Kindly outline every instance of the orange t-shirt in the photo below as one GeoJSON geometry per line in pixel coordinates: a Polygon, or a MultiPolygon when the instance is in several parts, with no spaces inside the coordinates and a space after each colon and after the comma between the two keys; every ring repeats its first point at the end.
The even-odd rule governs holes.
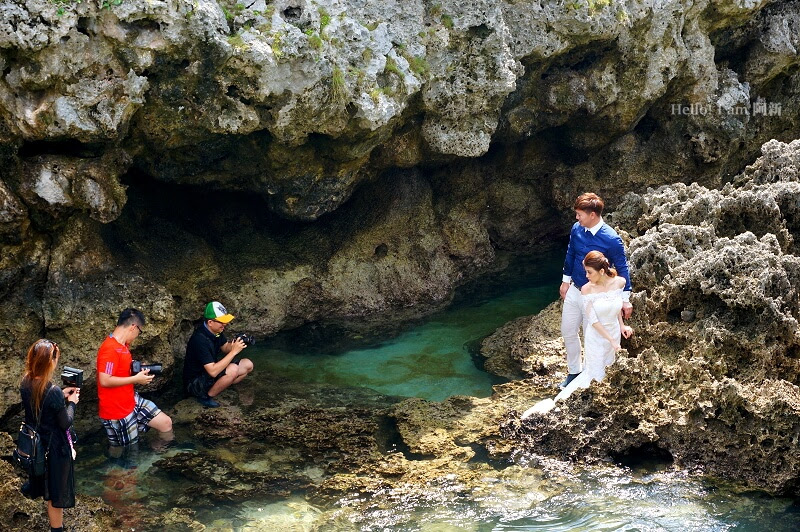
{"type": "Polygon", "coordinates": [[[132,357],[127,345],[120,344],[113,336],[108,336],[101,345],[97,354],[97,372],[99,417],[103,419],[115,420],[124,418],[134,410],[135,403],[134,394],[134,385],[130,384],[117,387],[104,387],[99,384],[99,373],[102,372],[112,376],[125,377],[131,376],[130,369],[132,357]]]}

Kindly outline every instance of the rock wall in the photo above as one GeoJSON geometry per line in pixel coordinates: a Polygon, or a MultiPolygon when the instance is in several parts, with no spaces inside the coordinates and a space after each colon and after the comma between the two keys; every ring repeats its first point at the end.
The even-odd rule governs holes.
{"type": "MultiPolygon", "coordinates": [[[[682,467],[699,467],[708,473],[794,497],[800,493],[800,466],[794,450],[800,437],[800,330],[797,323],[800,318],[800,260],[797,255],[800,178],[800,140],[787,145],[773,140],[762,147],[763,155],[732,182],[717,190],[677,184],[628,195],[613,216],[613,223],[624,230],[629,242],[632,271],[635,336],[624,346],[629,350],[611,367],[606,380],[566,400],[556,413],[520,422],[513,414],[504,423],[505,434],[516,440],[521,448],[576,458],[616,458],[639,454],[667,457],[682,467]]],[[[530,322],[517,327],[517,336],[510,344],[522,347],[555,340],[553,330],[544,334],[530,322]]],[[[543,350],[526,349],[529,359],[519,369],[533,374],[543,350]]]]}
{"type": "Polygon", "coordinates": [[[426,311],[447,301],[455,285],[494,265],[495,249],[526,251],[563,233],[573,198],[583,190],[596,190],[616,204],[624,192],[675,181],[716,186],[736,174],[768,138],[793,139],[798,117],[798,2],[707,1],[550,3],[539,1],[396,1],[258,0],[254,2],[147,0],[98,1],[0,0],[0,358],[9,370],[1,375],[0,415],[16,402],[15,386],[25,346],[43,334],[62,343],[68,363],[91,367],[95,348],[124,306],[142,307],[150,321],[138,355],[172,366],[204,302],[219,298],[238,315],[237,326],[263,335],[315,319],[384,320],[426,311]]]}

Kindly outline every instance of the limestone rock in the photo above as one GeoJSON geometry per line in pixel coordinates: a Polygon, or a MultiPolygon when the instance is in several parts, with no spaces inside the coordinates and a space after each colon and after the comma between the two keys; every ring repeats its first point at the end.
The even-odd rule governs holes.
{"type": "Polygon", "coordinates": [[[181,507],[191,501],[239,501],[244,497],[269,495],[286,497],[293,491],[317,485],[325,478],[339,472],[352,472],[371,465],[380,460],[385,437],[379,427],[388,409],[396,400],[362,389],[351,390],[311,384],[294,384],[262,378],[259,382],[247,381],[237,386],[238,400],[229,400],[233,390],[225,392],[221,398],[223,407],[205,411],[193,400],[183,401],[176,406],[175,422],[190,426],[198,440],[215,444],[204,452],[184,452],[159,460],[158,467],[187,477],[196,482],[187,493],[169,494],[181,507]],[[261,399],[269,398],[270,408],[252,408],[241,399],[247,395],[251,404],[254,394],[261,399]]]}
{"type": "Polygon", "coordinates": [[[45,226],[55,223],[60,223],[72,213],[83,211],[88,213],[90,217],[104,223],[110,222],[118,217],[126,201],[125,189],[117,179],[127,168],[131,160],[123,153],[108,152],[100,158],[79,158],[51,155],[43,155],[24,160],[22,164],[22,179],[19,192],[22,198],[34,212],[37,220],[45,226]]]}
{"type": "Polygon", "coordinates": [[[19,244],[29,224],[28,213],[20,199],[0,180],[0,242],[15,244],[19,244]]]}
{"type": "MultiPolygon", "coordinates": [[[[128,0],[103,8],[100,3],[0,0],[0,296],[0,353],[7,369],[1,414],[13,409],[21,348],[43,333],[62,342],[69,357],[90,367],[95,348],[123,306],[141,306],[152,322],[140,353],[169,365],[179,360],[194,318],[207,300],[222,299],[240,315],[236,326],[266,334],[319,319],[391,320],[416,315],[446,302],[457,284],[492,266],[498,249],[520,251],[563,235],[573,198],[584,190],[599,190],[618,214],[613,221],[631,237],[639,337],[629,343],[633,360],[650,348],[671,365],[686,352],[711,358],[709,383],[732,377],[749,398],[772,370],[794,379],[796,340],[797,147],[766,143],[762,160],[724,187],[770,138],[789,141],[800,110],[796,3],[680,1],[630,3],[467,2],[284,0],[269,2],[128,0]],[[768,271],[738,260],[742,254],[770,266],[768,271]],[[751,364],[743,381],[736,371],[744,360],[751,364]],[[699,184],[657,189],[660,184],[694,182],[699,184]]],[[[514,408],[542,392],[560,349],[550,330],[521,322],[520,347],[499,371],[530,376],[497,392],[514,408]],[[539,349],[537,359],[522,354],[539,349]]],[[[479,444],[499,450],[507,444],[487,432],[479,444]]],[[[619,441],[652,442],[652,430],[619,441]]],[[[463,445],[442,445],[466,458],[463,445]]]]}
{"type": "Polygon", "coordinates": [[[629,352],[610,367],[606,380],[566,400],[555,415],[535,416],[521,423],[511,416],[504,424],[505,433],[529,448],[576,458],[598,459],[640,453],[665,456],[686,467],[703,467],[707,473],[735,480],[781,494],[795,495],[800,463],[789,457],[800,425],[800,367],[796,362],[800,343],[800,299],[797,294],[800,266],[796,253],[797,203],[786,199],[797,195],[797,154],[800,144],[771,142],[764,146],[764,156],[724,188],[712,191],[698,185],[674,185],[628,196],[612,218],[632,237],[630,251],[635,312],[632,321],[636,334],[627,345],[629,352]],[[689,311],[693,320],[681,319],[689,311]]]}
{"type": "Polygon", "coordinates": [[[19,245],[5,245],[0,256],[0,295],[4,303],[0,307],[0,352],[6,368],[0,375],[0,409],[7,411],[9,407],[20,402],[19,391],[19,382],[24,372],[25,356],[28,347],[40,336],[43,317],[39,288],[47,281],[47,268],[50,258],[49,244],[44,238],[28,239],[19,245]]]}
{"type": "MultiPolygon", "coordinates": [[[[429,153],[443,161],[486,154],[493,141],[519,142],[535,135],[537,144],[563,138],[579,159],[595,159],[583,170],[557,169],[556,182],[614,169],[649,185],[645,172],[656,164],[675,180],[659,147],[670,146],[685,171],[704,164],[709,179],[717,179],[727,163],[738,164],[772,131],[782,131],[797,118],[788,105],[792,97],[773,90],[798,61],[794,50],[796,5],[759,2],[715,6],[673,0],[655,5],[554,5],[528,1],[497,4],[490,2],[333,2],[325,0],[238,3],[203,0],[192,4],[130,0],[105,8],[91,3],[4,0],[0,63],[5,74],[0,85],[0,115],[10,135],[25,142],[76,140],[114,151],[123,142],[134,156],[134,164],[164,182],[202,183],[260,194],[274,211],[292,219],[313,220],[340,207],[358,186],[387,167],[373,165],[372,153],[413,131],[429,153]],[[734,110],[756,101],[786,109],[767,123],[734,110]],[[671,106],[686,103],[713,106],[715,113],[694,113],[675,121],[671,106]],[[642,149],[620,161],[613,154],[615,142],[630,135],[625,144],[640,143],[642,149]],[[714,61],[745,49],[750,56],[732,69],[714,61]],[[290,161],[294,149],[303,151],[308,168],[290,161]],[[739,155],[737,143],[749,144],[750,152],[739,155]]],[[[563,162],[549,154],[550,167],[563,162]]]]}
{"type": "Polygon", "coordinates": [[[511,379],[527,377],[541,378],[541,384],[551,381],[553,372],[561,370],[567,357],[560,334],[561,302],[559,301],[550,305],[534,317],[522,317],[507,324],[482,341],[481,354],[486,357],[485,368],[488,372],[511,379]]]}
{"type": "MultiPolygon", "coordinates": [[[[4,519],[4,529],[13,532],[20,532],[33,529],[47,529],[49,525],[46,506],[42,499],[32,500],[22,496],[20,490],[24,480],[7,460],[0,460],[0,514],[4,519]]],[[[64,510],[64,519],[70,528],[80,532],[87,532],[101,530],[121,529],[125,526],[108,505],[98,497],[85,497],[78,494],[75,508],[64,510]]],[[[2,455],[9,456],[13,443],[7,434],[0,434],[4,441],[0,445],[3,450],[2,455]]]]}

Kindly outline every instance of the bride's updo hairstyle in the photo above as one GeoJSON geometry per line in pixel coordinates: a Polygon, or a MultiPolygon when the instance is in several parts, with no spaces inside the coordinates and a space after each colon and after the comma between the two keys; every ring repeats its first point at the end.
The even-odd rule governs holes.
{"type": "Polygon", "coordinates": [[[585,257],[582,265],[590,267],[596,271],[602,271],[609,277],[615,277],[617,273],[616,269],[611,266],[608,260],[603,253],[596,251],[590,251],[585,257]]]}

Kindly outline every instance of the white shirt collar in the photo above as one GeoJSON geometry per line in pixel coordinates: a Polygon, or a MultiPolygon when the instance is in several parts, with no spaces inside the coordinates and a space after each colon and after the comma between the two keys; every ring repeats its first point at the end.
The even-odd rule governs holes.
{"type": "Polygon", "coordinates": [[[593,236],[596,236],[596,234],[600,229],[604,222],[602,218],[600,218],[598,223],[592,227],[588,228],[584,228],[586,232],[587,231],[591,232],[593,236]]]}

